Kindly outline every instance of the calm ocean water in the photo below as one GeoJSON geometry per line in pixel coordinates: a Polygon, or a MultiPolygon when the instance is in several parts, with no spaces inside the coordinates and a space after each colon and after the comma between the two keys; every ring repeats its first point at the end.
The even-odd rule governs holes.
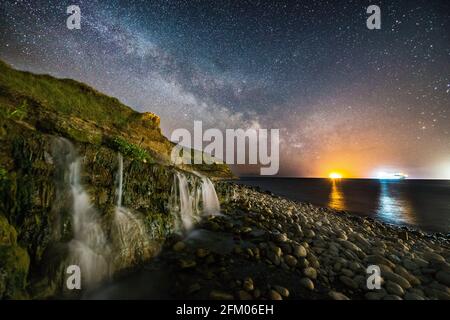
{"type": "Polygon", "coordinates": [[[263,190],[267,190],[290,199],[314,204],[319,206],[348,211],[355,214],[368,215],[391,224],[411,226],[425,231],[440,232],[446,233],[450,232],[450,181],[446,180],[386,180],[364,179],[345,179],[338,181],[332,181],[328,179],[284,178],[254,178],[247,177],[240,179],[239,183],[259,187],[263,190]]]}

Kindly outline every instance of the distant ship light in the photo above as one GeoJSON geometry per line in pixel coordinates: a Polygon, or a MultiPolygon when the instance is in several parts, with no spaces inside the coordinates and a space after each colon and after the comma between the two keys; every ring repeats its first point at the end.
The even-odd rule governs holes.
{"type": "Polygon", "coordinates": [[[379,172],[377,176],[378,179],[387,180],[402,180],[407,178],[409,176],[403,173],[395,173],[379,172]]]}

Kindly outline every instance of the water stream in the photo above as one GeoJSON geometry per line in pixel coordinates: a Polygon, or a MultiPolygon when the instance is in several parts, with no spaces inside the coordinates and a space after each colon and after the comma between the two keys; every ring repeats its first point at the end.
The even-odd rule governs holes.
{"type": "Polygon", "coordinates": [[[209,215],[215,215],[220,214],[220,204],[213,184],[208,177],[195,173],[196,177],[200,178],[200,183],[192,183],[191,187],[186,176],[186,175],[180,172],[176,172],[174,176],[174,180],[170,202],[170,210],[173,215],[177,225],[177,229],[186,232],[192,230],[193,226],[202,216],[209,215]]]}
{"type": "Polygon", "coordinates": [[[76,152],[74,146],[67,140],[62,138],[57,141],[58,151],[63,155],[64,165],[69,174],[69,188],[72,201],[72,224],[73,238],[69,244],[69,259],[71,263],[79,266],[81,270],[83,283],[90,286],[104,278],[109,274],[107,259],[110,250],[106,240],[106,236],[102,229],[99,215],[91,203],[89,195],[85,190],[81,182],[81,161],[76,152]]]}
{"type": "Polygon", "coordinates": [[[138,215],[122,205],[123,195],[123,188],[124,184],[123,179],[123,158],[120,153],[118,156],[119,167],[118,174],[118,180],[116,192],[117,200],[114,216],[112,238],[118,252],[117,252],[115,261],[116,267],[120,268],[124,265],[127,265],[136,261],[144,259],[147,256],[149,248],[149,241],[144,224],[138,215]]]}

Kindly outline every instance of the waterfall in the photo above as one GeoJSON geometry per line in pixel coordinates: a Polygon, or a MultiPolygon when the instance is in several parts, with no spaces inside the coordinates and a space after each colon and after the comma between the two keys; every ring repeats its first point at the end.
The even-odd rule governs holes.
{"type": "Polygon", "coordinates": [[[176,172],[174,178],[169,206],[170,206],[170,210],[173,216],[176,230],[180,231],[189,231],[192,229],[194,222],[194,215],[196,212],[196,203],[197,199],[190,191],[188,182],[186,177],[182,173],[176,172]]]}
{"type": "Polygon", "coordinates": [[[194,204],[195,198],[192,197],[190,193],[188,182],[185,176],[177,172],[178,185],[180,200],[180,215],[183,226],[185,230],[189,230],[193,227],[194,204]]]}
{"type": "Polygon", "coordinates": [[[201,183],[202,206],[202,215],[216,215],[220,214],[220,205],[216,191],[212,182],[209,178],[195,171],[194,170],[194,174],[201,178],[202,184],[201,183]]]}
{"type": "Polygon", "coordinates": [[[105,235],[101,227],[98,214],[91,204],[89,196],[81,184],[81,162],[77,155],[73,146],[68,140],[61,138],[57,140],[57,150],[63,157],[63,165],[68,168],[70,192],[72,199],[72,220],[73,238],[69,244],[69,256],[71,263],[78,265],[82,273],[82,280],[86,285],[91,285],[96,283],[108,275],[108,269],[107,258],[109,251],[105,235]]]}
{"type": "Polygon", "coordinates": [[[203,214],[212,215],[216,215],[220,213],[220,206],[218,198],[213,184],[209,178],[204,176],[202,178],[202,194],[203,210],[203,214]]]}
{"type": "Polygon", "coordinates": [[[118,187],[116,191],[117,195],[117,206],[119,209],[122,205],[123,184],[123,157],[119,152],[118,156],[119,166],[118,178],[119,176],[118,187]]]}
{"type": "Polygon", "coordinates": [[[177,171],[174,176],[174,180],[170,202],[170,210],[174,216],[175,223],[178,230],[188,231],[192,229],[194,222],[198,219],[200,215],[215,215],[220,213],[220,204],[213,184],[210,179],[206,177],[194,172],[201,180],[201,184],[194,183],[194,185],[191,190],[187,179],[185,175],[177,171]]]}
{"type": "Polygon", "coordinates": [[[117,190],[116,188],[117,202],[114,216],[113,231],[112,237],[118,250],[118,254],[116,257],[116,262],[120,268],[122,264],[128,264],[137,260],[147,257],[149,248],[149,243],[145,227],[143,223],[135,213],[131,212],[131,210],[122,206],[123,192],[123,157],[119,153],[118,158],[119,164],[117,190]]]}

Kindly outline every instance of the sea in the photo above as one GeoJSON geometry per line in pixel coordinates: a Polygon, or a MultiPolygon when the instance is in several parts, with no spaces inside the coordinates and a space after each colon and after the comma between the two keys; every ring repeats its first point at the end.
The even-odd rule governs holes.
{"type": "Polygon", "coordinates": [[[307,202],[319,206],[347,212],[357,215],[369,216],[387,223],[399,226],[407,226],[427,232],[440,232],[446,234],[450,232],[450,180],[407,180],[351,179],[343,179],[337,180],[312,178],[243,177],[236,182],[241,184],[258,187],[264,191],[269,191],[277,195],[301,202],[307,202]]]}

